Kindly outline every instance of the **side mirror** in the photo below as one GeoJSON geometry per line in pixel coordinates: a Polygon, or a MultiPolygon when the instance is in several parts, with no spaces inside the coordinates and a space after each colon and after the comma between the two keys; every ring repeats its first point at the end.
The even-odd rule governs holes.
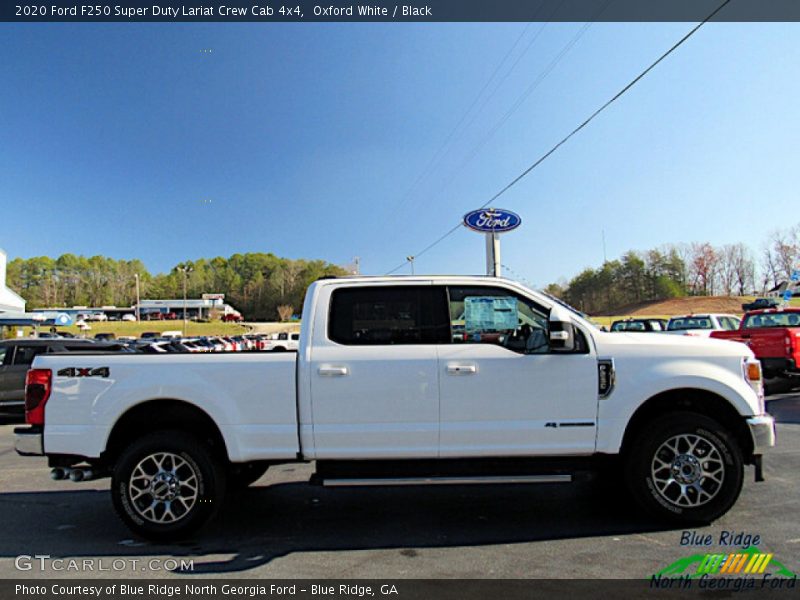
{"type": "Polygon", "coordinates": [[[575,333],[573,324],[569,313],[559,306],[555,306],[550,310],[549,323],[549,338],[551,351],[556,352],[572,352],[575,348],[575,333]]]}

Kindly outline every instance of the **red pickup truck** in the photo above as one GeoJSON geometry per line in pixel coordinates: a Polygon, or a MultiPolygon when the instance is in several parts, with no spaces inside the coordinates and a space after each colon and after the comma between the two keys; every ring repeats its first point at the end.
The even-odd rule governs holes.
{"type": "Polygon", "coordinates": [[[738,329],[731,331],[713,331],[710,337],[742,342],[748,345],[761,362],[765,377],[783,377],[789,375],[800,375],[800,308],[756,310],[746,313],[738,329]]]}

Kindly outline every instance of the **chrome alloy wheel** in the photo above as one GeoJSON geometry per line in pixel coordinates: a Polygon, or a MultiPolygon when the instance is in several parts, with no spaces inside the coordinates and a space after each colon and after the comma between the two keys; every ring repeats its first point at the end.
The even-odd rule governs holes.
{"type": "Polygon", "coordinates": [[[134,468],[129,481],[129,493],[131,503],[140,516],[153,523],[166,524],[175,522],[186,516],[198,501],[198,477],[194,466],[183,458],[173,453],[159,452],[144,457],[134,468]]]}
{"type": "Polygon", "coordinates": [[[680,434],[667,439],[655,452],[651,465],[651,475],[656,489],[663,499],[677,506],[684,507],[698,507],[712,500],[722,487],[725,475],[725,469],[721,453],[715,444],[707,438],[697,434],[680,434]]]}

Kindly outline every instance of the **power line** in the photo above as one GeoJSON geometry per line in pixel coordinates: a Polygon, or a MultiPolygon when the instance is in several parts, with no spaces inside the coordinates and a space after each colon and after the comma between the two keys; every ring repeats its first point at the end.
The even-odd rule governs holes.
{"type": "MultiPolygon", "coordinates": [[[[622,96],[659,64],[690,38],[704,25],[720,12],[732,0],[725,0],[702,21],[693,28],[631,81],[580,124],[499,191],[478,208],[486,208],[497,199],[518,183],[554,153],[563,145],[584,128],[602,112],[622,96]]],[[[443,241],[462,226],[460,222],[435,241],[413,256],[418,258],[443,241]]],[[[385,274],[389,275],[394,273],[406,264],[405,262],[385,274]]]]}
{"type": "MultiPolygon", "coordinates": [[[[456,125],[437,150],[423,171],[417,177],[391,213],[395,215],[399,213],[401,209],[412,197],[414,190],[431,174],[435,171],[435,167],[440,164],[447,154],[446,150],[448,146],[457,141],[470,128],[489,102],[497,93],[508,78],[514,71],[520,62],[539,38],[553,16],[558,11],[566,0],[561,0],[550,12],[544,21],[525,46],[505,73],[497,81],[490,92],[484,98],[483,96],[527,32],[532,23],[528,23],[512,45],[460,119],[456,125]],[[480,104],[473,113],[473,110],[480,100],[480,104]],[[467,120],[471,112],[472,116],[467,120]]],[[[532,19],[536,21],[546,1],[542,0],[532,19]]]]}
{"type": "Polygon", "coordinates": [[[483,148],[500,129],[523,104],[550,74],[577,43],[591,26],[594,22],[587,22],[576,33],[562,48],[545,68],[517,99],[514,103],[506,112],[478,142],[451,174],[450,178],[446,180],[439,190],[444,190],[469,163],[478,155],[483,148]]]}
{"type": "Polygon", "coordinates": [[[401,199],[393,213],[397,213],[404,204],[410,197],[419,184],[424,180],[437,164],[443,152],[479,101],[510,56],[519,44],[523,37],[530,27],[531,23],[528,23],[523,29],[515,41],[497,65],[492,73],[449,134],[442,143],[432,157],[426,166],[415,179],[401,199]]]}

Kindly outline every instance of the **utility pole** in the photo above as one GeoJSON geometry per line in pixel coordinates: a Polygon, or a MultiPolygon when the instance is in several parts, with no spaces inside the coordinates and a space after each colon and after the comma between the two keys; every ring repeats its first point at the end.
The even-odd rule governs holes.
{"type": "Polygon", "coordinates": [[[411,274],[413,275],[415,274],[414,267],[414,263],[415,257],[413,256],[407,256],[407,260],[410,264],[411,270],[411,274]]]}
{"type": "Polygon", "coordinates": [[[137,323],[140,321],[140,286],[139,273],[134,274],[135,279],[136,299],[135,316],[137,323]]]}
{"type": "Polygon", "coordinates": [[[183,336],[186,337],[187,333],[187,287],[188,275],[194,270],[187,265],[183,265],[178,269],[183,272],[183,336]]]}

